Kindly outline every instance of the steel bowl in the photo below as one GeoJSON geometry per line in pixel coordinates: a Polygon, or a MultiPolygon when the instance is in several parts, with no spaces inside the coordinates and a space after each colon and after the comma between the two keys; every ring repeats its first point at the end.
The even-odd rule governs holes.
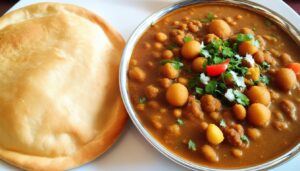
{"type": "Polygon", "coordinates": [[[121,95],[125,106],[128,113],[131,119],[136,127],[149,143],[165,156],[180,165],[189,169],[196,170],[216,171],[227,170],[243,171],[264,170],[272,168],[284,163],[296,156],[300,151],[300,143],[284,154],[270,161],[254,166],[234,169],[230,169],[212,168],[195,163],[181,157],[172,152],[165,147],[156,140],[142,124],[139,119],[135,111],[131,102],[128,90],[127,83],[128,80],[127,75],[129,63],[135,45],[139,39],[148,28],[154,23],[166,15],[176,10],[181,8],[198,4],[205,4],[228,5],[236,6],[249,10],[266,17],[274,22],[290,36],[297,44],[300,48],[300,31],[291,23],[279,14],[271,9],[256,3],[249,1],[223,0],[188,0],[177,3],[165,8],[158,11],[153,14],[145,20],[138,26],[129,39],[123,53],[120,66],[119,75],[119,79],[121,95]]]}

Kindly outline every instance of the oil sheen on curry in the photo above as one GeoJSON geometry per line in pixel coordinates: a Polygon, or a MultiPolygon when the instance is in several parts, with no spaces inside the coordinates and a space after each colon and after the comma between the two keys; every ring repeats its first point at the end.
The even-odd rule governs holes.
{"type": "Polygon", "coordinates": [[[299,143],[300,135],[299,107],[300,99],[300,90],[299,86],[300,72],[299,48],[293,40],[275,24],[266,18],[250,11],[232,6],[208,5],[199,5],[181,9],[171,13],[152,25],[139,40],[134,49],[129,66],[128,74],[129,80],[128,87],[131,101],[139,118],[143,124],[159,142],[179,156],[196,163],[206,166],[220,168],[236,168],[257,165],[275,158],[283,154],[299,143]]]}

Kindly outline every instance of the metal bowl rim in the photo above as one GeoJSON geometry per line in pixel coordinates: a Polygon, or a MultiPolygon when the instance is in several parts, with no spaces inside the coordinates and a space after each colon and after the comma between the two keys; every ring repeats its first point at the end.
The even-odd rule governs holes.
{"type": "Polygon", "coordinates": [[[142,124],[139,119],[132,105],[127,88],[127,75],[128,67],[132,52],[138,40],[151,25],[153,23],[164,17],[166,15],[174,11],[187,6],[197,5],[202,4],[229,5],[238,6],[259,14],[260,15],[268,15],[264,16],[276,23],[291,36],[300,48],[300,33],[298,29],[294,26],[286,19],[276,12],[269,8],[257,3],[249,1],[221,0],[188,0],[175,3],[154,13],[143,21],[134,31],[127,42],[122,55],[119,72],[119,83],[121,94],[122,99],[126,109],[131,119],[135,126],[148,142],[161,153],[168,158],[178,164],[189,169],[196,170],[218,171],[225,170],[243,171],[258,170],[263,170],[272,168],[284,163],[296,156],[300,151],[300,143],[282,155],[276,158],[261,164],[253,166],[241,168],[213,168],[203,165],[195,163],[177,155],[169,150],[161,144],[150,133],[142,124]]]}

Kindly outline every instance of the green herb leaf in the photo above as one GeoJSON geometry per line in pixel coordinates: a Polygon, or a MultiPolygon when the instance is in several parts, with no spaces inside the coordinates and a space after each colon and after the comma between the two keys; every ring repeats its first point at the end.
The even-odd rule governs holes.
{"type": "Polygon", "coordinates": [[[270,27],[274,24],[269,20],[267,18],[264,22],[265,26],[270,27]]]}
{"type": "Polygon", "coordinates": [[[194,151],[196,151],[197,150],[196,145],[191,139],[188,141],[188,149],[194,151]]]}
{"type": "Polygon", "coordinates": [[[192,79],[190,79],[188,83],[188,89],[190,90],[196,87],[198,82],[197,80],[199,79],[194,78],[192,79]]]}
{"type": "Polygon", "coordinates": [[[139,102],[141,104],[145,104],[147,100],[147,98],[143,96],[139,97],[138,103],[139,102]]]}
{"type": "Polygon", "coordinates": [[[216,90],[217,86],[217,81],[213,80],[209,82],[205,87],[205,92],[209,94],[214,94],[216,90]]]}
{"type": "Polygon", "coordinates": [[[239,138],[241,139],[243,143],[247,143],[248,144],[250,142],[247,136],[245,135],[243,135],[239,138]]]}
{"type": "Polygon", "coordinates": [[[228,126],[227,125],[224,119],[221,119],[219,125],[224,128],[228,126]]]}
{"type": "Polygon", "coordinates": [[[269,84],[270,81],[268,76],[264,75],[262,75],[261,74],[260,79],[261,82],[267,84],[265,85],[269,84]]]}
{"type": "Polygon", "coordinates": [[[224,60],[222,58],[218,57],[214,57],[213,60],[214,65],[215,64],[219,64],[223,62],[224,60]]]}
{"type": "Polygon", "coordinates": [[[260,68],[264,70],[268,70],[270,67],[270,65],[266,62],[265,61],[260,64],[260,68]]]}
{"type": "Polygon", "coordinates": [[[175,44],[174,43],[167,45],[167,49],[172,50],[174,50],[172,49],[179,47],[175,44]]]}
{"type": "Polygon", "coordinates": [[[173,67],[178,70],[184,66],[184,64],[177,59],[176,61],[176,59],[172,60],[164,59],[166,60],[161,60],[160,63],[160,65],[166,65],[164,64],[168,63],[172,64],[173,67]]]}
{"type": "Polygon", "coordinates": [[[212,21],[214,18],[215,20],[215,18],[214,14],[210,12],[210,13],[207,14],[206,18],[201,19],[200,21],[204,23],[208,23],[212,21]]]}
{"type": "Polygon", "coordinates": [[[233,57],[234,53],[231,48],[227,47],[223,47],[222,53],[223,57],[233,57]]]}
{"type": "Polygon", "coordinates": [[[200,54],[204,56],[206,58],[212,57],[211,56],[208,51],[209,50],[205,50],[203,48],[200,52],[200,54]]]}
{"type": "Polygon", "coordinates": [[[238,34],[236,40],[238,41],[236,42],[241,42],[253,40],[254,38],[255,37],[251,34],[238,34]]]}
{"type": "Polygon", "coordinates": [[[202,95],[203,93],[204,95],[204,91],[203,88],[197,87],[195,89],[196,94],[202,95]]]}
{"type": "Polygon", "coordinates": [[[182,119],[178,118],[177,121],[178,126],[179,125],[183,125],[184,123],[184,121],[182,119]]]}
{"type": "Polygon", "coordinates": [[[188,36],[185,36],[183,39],[183,40],[185,43],[189,42],[193,40],[192,37],[188,36]]]}
{"type": "Polygon", "coordinates": [[[249,105],[249,101],[248,97],[239,91],[237,90],[236,90],[232,93],[234,93],[236,100],[236,102],[244,106],[248,106],[249,105]]]}

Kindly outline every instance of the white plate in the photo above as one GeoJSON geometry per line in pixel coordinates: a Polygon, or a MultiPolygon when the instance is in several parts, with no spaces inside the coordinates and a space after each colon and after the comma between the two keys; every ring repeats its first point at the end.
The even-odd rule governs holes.
{"type": "MultiPolygon", "coordinates": [[[[118,170],[127,171],[133,171],[137,170],[150,171],[160,170],[169,171],[183,171],[185,169],[166,158],[154,149],[140,134],[130,121],[117,143],[112,146],[112,148],[103,155],[92,162],[74,170],[75,171],[81,171],[85,170],[94,171],[120,171],[118,170]]],[[[98,14],[115,27],[123,36],[127,40],[136,27],[148,16],[154,12],[177,1],[175,0],[83,0],[49,0],[47,1],[70,3],[82,6],[98,14]]],[[[280,0],[272,0],[272,4],[269,0],[251,0],[260,3],[276,11],[286,18],[288,18],[300,31],[300,18],[296,12],[292,10],[289,6],[280,0]]],[[[272,170],[274,171],[297,170],[300,168],[300,156],[297,157],[279,167],[272,170]]],[[[33,3],[45,1],[46,0],[20,0],[11,10],[19,8],[33,3]]],[[[0,161],[0,171],[15,171],[19,169],[0,161]]]]}

